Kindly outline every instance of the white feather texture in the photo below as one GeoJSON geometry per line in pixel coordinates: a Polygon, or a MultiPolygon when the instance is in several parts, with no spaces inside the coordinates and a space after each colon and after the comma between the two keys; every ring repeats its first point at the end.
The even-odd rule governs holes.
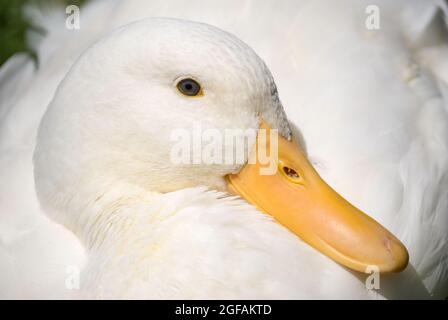
{"type": "MultiPolygon", "coordinates": [[[[0,70],[0,298],[63,298],[76,297],[99,298],[356,298],[443,298],[448,296],[448,108],[447,29],[443,14],[447,7],[443,1],[377,1],[381,19],[380,30],[367,30],[365,25],[367,1],[341,1],[333,5],[328,1],[216,1],[205,6],[201,1],[92,1],[81,9],[81,30],[65,29],[65,9],[28,10],[31,17],[48,31],[45,37],[34,35],[31,40],[38,50],[39,65],[36,70],[26,56],[18,55],[9,60],[0,70]],[[397,235],[409,249],[411,263],[404,273],[381,278],[381,289],[377,292],[364,289],[365,276],[348,271],[306,245],[270,219],[243,202],[203,188],[189,188],[163,194],[142,191],[142,185],[115,184],[98,204],[114,203],[119,208],[104,206],[112,214],[95,233],[50,214],[70,227],[88,246],[88,263],[83,247],[76,237],[64,227],[47,218],[39,208],[34,183],[32,157],[39,123],[55,93],[58,85],[80,54],[112,29],[135,20],[152,16],[181,18],[208,23],[234,34],[251,46],[266,63],[275,79],[285,111],[318,171],[339,193],[397,235]],[[81,290],[67,290],[67,266],[82,267],[81,290]],[[109,229],[112,238],[102,231],[109,229]]],[[[100,93],[108,87],[103,84],[85,83],[78,77],[79,83],[100,93]]],[[[218,178],[196,181],[220,189],[218,178]]],[[[91,189],[62,184],[88,196],[91,189]]],[[[100,68],[104,61],[92,61],[91,65],[100,68]]],[[[224,63],[215,70],[227,70],[224,63]]],[[[71,108],[81,101],[70,101],[71,108]]],[[[270,120],[283,122],[273,115],[270,120]]],[[[65,174],[53,167],[57,175],[65,174]]]]}

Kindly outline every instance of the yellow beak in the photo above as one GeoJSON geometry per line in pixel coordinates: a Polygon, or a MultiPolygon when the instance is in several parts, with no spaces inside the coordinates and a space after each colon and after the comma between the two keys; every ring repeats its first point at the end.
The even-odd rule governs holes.
{"type": "Polygon", "coordinates": [[[266,139],[257,138],[256,149],[256,160],[246,164],[239,173],[227,176],[228,187],[231,192],[239,195],[263,211],[273,216],[276,220],[313,247],[342,265],[357,271],[366,272],[375,266],[381,272],[398,272],[403,270],[408,262],[408,254],[406,249],[398,239],[373,219],[353,206],[325,183],[315,170],[297,145],[281,137],[274,144],[271,138],[269,126],[263,122],[260,129],[266,129],[266,139]],[[278,142],[278,159],[271,157],[270,161],[275,161],[278,170],[273,174],[262,175],[260,170],[265,166],[265,161],[260,161],[260,154],[270,155],[274,153],[266,151],[278,142]]]}

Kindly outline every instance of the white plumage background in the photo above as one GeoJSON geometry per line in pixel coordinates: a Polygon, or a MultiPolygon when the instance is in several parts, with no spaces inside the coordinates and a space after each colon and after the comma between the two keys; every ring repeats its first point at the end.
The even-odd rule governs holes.
{"type": "Polygon", "coordinates": [[[444,298],[448,296],[448,31],[446,19],[447,5],[444,1],[210,1],[138,1],[92,1],[81,7],[80,30],[65,29],[66,9],[52,5],[26,8],[28,17],[45,30],[45,34],[31,33],[28,39],[37,52],[38,64],[24,54],[16,54],[0,68],[0,298],[68,298],[71,293],[66,289],[67,266],[84,266],[86,258],[83,248],[74,235],[45,216],[39,207],[34,186],[32,157],[39,123],[61,80],[79,55],[93,43],[114,28],[145,17],[175,17],[208,23],[232,33],[250,45],[266,63],[272,72],[288,117],[299,129],[305,143],[307,153],[318,171],[331,186],[356,206],[369,213],[401,239],[410,252],[410,265],[404,273],[384,277],[381,291],[359,296],[344,291],[353,278],[362,285],[365,277],[341,269],[331,278],[331,269],[324,269],[326,279],[333,279],[327,284],[318,285],[333,287],[321,298],[444,298]],[[380,30],[368,30],[365,26],[366,6],[375,3],[380,9],[380,30]]]}

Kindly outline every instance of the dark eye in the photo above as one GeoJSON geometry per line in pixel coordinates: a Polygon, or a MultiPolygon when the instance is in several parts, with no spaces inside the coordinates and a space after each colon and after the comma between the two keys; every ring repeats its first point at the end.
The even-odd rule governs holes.
{"type": "Polygon", "coordinates": [[[177,87],[179,91],[183,94],[187,96],[197,96],[201,94],[201,88],[200,84],[196,81],[190,78],[186,78],[178,82],[177,87]]]}

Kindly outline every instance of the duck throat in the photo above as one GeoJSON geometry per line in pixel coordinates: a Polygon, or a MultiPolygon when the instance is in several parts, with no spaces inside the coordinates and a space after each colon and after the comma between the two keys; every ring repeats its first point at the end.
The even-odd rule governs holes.
{"type": "Polygon", "coordinates": [[[47,215],[54,221],[63,225],[75,234],[87,250],[93,250],[102,246],[105,241],[109,238],[113,238],[123,233],[129,225],[133,223],[134,219],[134,214],[142,204],[152,203],[160,194],[156,192],[152,192],[131,184],[123,182],[114,181],[113,183],[81,183],[82,187],[73,184],[60,192],[54,192],[52,196],[38,192],[39,199],[42,207],[47,215]]]}

